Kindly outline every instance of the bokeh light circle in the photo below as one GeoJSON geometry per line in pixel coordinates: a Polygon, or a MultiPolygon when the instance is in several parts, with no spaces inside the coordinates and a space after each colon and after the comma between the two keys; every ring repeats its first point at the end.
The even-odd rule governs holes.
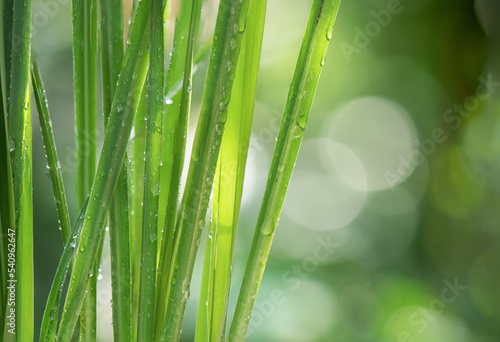
{"type": "MultiPolygon", "coordinates": [[[[352,100],[333,113],[327,133],[330,138],[346,146],[354,152],[364,165],[366,180],[357,180],[357,175],[351,173],[349,183],[362,191],[371,191],[391,188],[401,183],[412,174],[415,168],[426,159],[419,153],[417,133],[412,120],[404,108],[392,101],[381,97],[364,97],[352,100]]],[[[332,165],[338,165],[338,160],[330,155],[330,161],[332,165]]]]}
{"type": "Polygon", "coordinates": [[[332,140],[321,138],[304,141],[296,164],[283,209],[285,215],[296,223],[313,230],[322,231],[344,227],[356,218],[363,207],[367,193],[356,188],[352,185],[361,184],[364,177],[363,165],[350,149],[332,140]],[[345,161],[345,163],[339,163],[337,167],[325,167],[324,158],[327,153],[340,161],[345,161]],[[349,176],[349,171],[357,176],[356,180],[349,176]]]}

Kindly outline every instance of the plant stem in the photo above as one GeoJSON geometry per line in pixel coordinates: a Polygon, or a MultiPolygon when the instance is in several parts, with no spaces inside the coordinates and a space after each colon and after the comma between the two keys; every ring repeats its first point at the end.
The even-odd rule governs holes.
{"type": "Polygon", "coordinates": [[[103,103],[104,125],[106,128],[112,105],[113,98],[115,94],[116,86],[123,61],[124,49],[124,38],[123,15],[122,0],[100,0],[101,18],[100,28],[102,37],[101,57],[103,94],[103,103]]]}
{"type": "Polygon", "coordinates": [[[130,161],[130,185],[129,189],[130,217],[130,244],[132,288],[132,342],[137,341],[138,308],[139,300],[140,275],[142,236],[143,201],[144,191],[145,143],[145,128],[146,124],[147,100],[148,78],[147,76],[140,96],[134,124],[134,129],[135,135],[129,143],[130,161]]]}
{"type": "Polygon", "coordinates": [[[64,245],[67,242],[71,234],[71,224],[67,201],[60,164],[56,148],[48,106],[47,100],[45,95],[45,91],[37,61],[33,60],[31,72],[31,76],[33,87],[34,96],[37,108],[43,140],[53,187],[53,191],[61,229],[64,245]]]}
{"type": "Polygon", "coordinates": [[[259,68],[267,0],[253,0],[250,4],[247,22],[247,28],[243,38],[241,51],[236,71],[235,79],[228,110],[226,126],[222,142],[214,183],[214,191],[212,203],[213,208],[211,229],[207,241],[207,249],[202,284],[202,293],[200,297],[196,333],[196,342],[224,340],[234,249],[234,244],[240,208],[247,155],[251,132],[254,108],[257,79],[259,68]]]}
{"type": "Polygon", "coordinates": [[[176,239],[174,230],[176,213],[178,204],[178,197],[185,154],[187,129],[190,108],[192,79],[195,32],[201,11],[201,4],[199,0],[193,0],[190,4],[189,0],[182,4],[181,17],[176,22],[174,37],[173,52],[168,71],[167,82],[171,87],[177,77],[183,77],[182,90],[180,94],[166,100],[170,102],[167,108],[165,126],[166,137],[162,148],[167,150],[166,169],[170,183],[168,187],[165,220],[165,224],[160,253],[157,276],[158,280],[156,292],[157,296],[155,314],[155,340],[159,342],[164,324],[167,308],[167,302],[172,270],[172,248],[176,239]],[[184,52],[184,60],[181,58],[184,52]]]}
{"type": "MultiPolygon", "coordinates": [[[[77,166],[76,183],[76,193],[77,209],[81,208],[90,191],[95,174],[97,146],[97,52],[97,0],[72,0],[73,31],[74,88],[76,139],[75,145],[77,166]]],[[[98,270],[98,261],[94,267],[94,272],[89,276],[87,292],[80,322],[80,341],[92,342],[96,340],[96,285],[98,270]]]]}
{"type": "Polygon", "coordinates": [[[87,209],[76,255],[73,270],[59,329],[58,341],[69,341],[76,324],[76,317],[79,313],[82,305],[85,288],[84,280],[90,273],[96,258],[99,243],[103,230],[103,224],[106,219],[107,211],[117,184],[120,170],[123,163],[135,113],[137,109],[138,96],[143,86],[147,71],[148,61],[149,30],[145,30],[148,25],[151,4],[150,0],[143,0],[139,4],[132,26],[128,47],[126,51],[105,134],[102,150],[87,209]]]}
{"type": "MultiPolygon", "coordinates": [[[[1,103],[0,109],[1,111],[0,124],[0,222],[1,226],[0,261],[0,284],[2,288],[0,292],[0,311],[2,317],[6,317],[7,300],[9,291],[7,283],[8,243],[9,229],[15,229],[15,205],[13,183],[13,179],[10,154],[7,109],[7,82],[6,78],[9,77],[6,68],[6,64],[5,53],[6,49],[4,37],[4,22],[10,18],[3,18],[7,8],[0,8],[2,15],[0,15],[0,99],[1,103]]],[[[0,319],[0,337],[4,336],[5,319],[0,319]]],[[[6,29],[11,30],[11,26],[6,29]]]]}
{"type": "Polygon", "coordinates": [[[245,335],[268,257],[272,241],[286,192],[297,156],[312,103],[317,84],[340,3],[340,0],[314,0],[312,5],[308,24],[290,89],[277,141],[266,188],[257,225],[232,324],[230,330],[228,341],[242,341],[245,335]]]}
{"type": "MultiPolygon", "coordinates": [[[[159,202],[160,208],[168,208],[159,212],[159,233],[162,231],[172,232],[175,224],[175,218],[178,207],[178,202],[180,182],[180,177],[177,177],[179,166],[177,160],[179,154],[182,161],[185,150],[176,150],[173,146],[174,144],[185,140],[185,127],[180,124],[181,118],[180,107],[181,95],[180,91],[184,83],[184,73],[186,66],[186,55],[188,44],[191,39],[189,35],[190,21],[193,5],[193,0],[181,1],[180,4],[179,12],[175,20],[175,24],[172,48],[166,77],[165,94],[165,112],[163,124],[164,132],[162,139],[162,161],[160,181],[160,197],[159,202]],[[177,89],[172,97],[171,91],[177,89]]],[[[181,162],[180,169],[181,174],[183,166],[181,162]]],[[[160,325],[164,324],[162,318],[160,325]]],[[[162,237],[166,237],[164,232],[162,237]]],[[[185,113],[181,115],[189,115],[185,113]]]]}
{"type": "Polygon", "coordinates": [[[163,332],[165,339],[169,341],[179,341],[180,334],[186,303],[189,296],[189,289],[197,250],[199,243],[210,196],[222,136],[227,114],[227,109],[231,92],[248,10],[249,0],[221,0],[214,36],[214,41],[205,86],[203,102],[196,132],[186,186],[176,225],[179,237],[174,246],[173,253],[173,261],[175,266],[173,271],[165,328],[163,332]]]}
{"type": "Polygon", "coordinates": [[[65,244],[53,281],[48,297],[42,320],[40,332],[40,342],[51,342],[55,341],[57,328],[57,320],[59,313],[60,300],[68,271],[71,267],[70,265],[79,236],[80,236],[83,222],[88,203],[88,198],[79,215],[75,225],[75,230],[65,244]]]}
{"type": "Polygon", "coordinates": [[[137,341],[153,341],[154,329],[154,315],[156,276],[157,250],[158,205],[160,186],[160,164],[162,129],[164,80],[164,51],[163,0],[152,0],[151,11],[151,23],[150,28],[151,34],[149,79],[146,148],[145,175],[144,180],[144,199],[141,261],[139,309],[137,336],[137,341]]]}
{"type": "MultiPolygon", "coordinates": [[[[132,309],[131,300],[131,276],[130,253],[130,237],[129,232],[130,226],[128,188],[128,171],[129,165],[126,159],[120,172],[117,188],[110,206],[109,219],[110,249],[113,305],[112,304],[114,342],[131,341],[132,337],[131,320],[132,309]]],[[[124,49],[123,9],[121,0],[100,0],[102,44],[101,58],[102,64],[103,102],[104,126],[107,127],[110,112],[123,59],[124,49]]]]}
{"type": "Polygon", "coordinates": [[[12,169],[15,215],[15,265],[8,265],[9,279],[11,274],[15,274],[15,282],[8,283],[15,286],[15,308],[16,320],[15,335],[4,331],[7,337],[3,341],[8,341],[15,336],[15,341],[33,341],[33,239],[32,190],[32,153],[31,130],[30,93],[31,17],[31,0],[20,0],[18,1],[6,1],[3,8],[5,23],[4,30],[9,32],[4,38],[6,77],[6,88],[7,92],[6,103],[8,119],[8,130],[11,142],[10,153],[12,169]]]}

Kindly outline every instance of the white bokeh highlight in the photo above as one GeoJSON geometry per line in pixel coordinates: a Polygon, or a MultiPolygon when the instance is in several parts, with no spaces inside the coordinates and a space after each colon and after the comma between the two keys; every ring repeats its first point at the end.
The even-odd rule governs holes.
{"type": "MultiPolygon", "coordinates": [[[[389,99],[378,97],[365,97],[355,99],[342,106],[332,114],[326,133],[328,137],[349,148],[357,156],[364,166],[365,175],[350,173],[348,182],[361,191],[368,191],[383,190],[395,185],[388,182],[386,177],[387,173],[398,174],[400,183],[411,175],[412,170],[403,175],[399,175],[398,170],[403,160],[408,158],[411,152],[418,148],[418,139],[415,127],[410,117],[404,108],[389,99]]],[[[340,168],[341,162],[332,153],[328,153],[333,168],[340,168]]]]}

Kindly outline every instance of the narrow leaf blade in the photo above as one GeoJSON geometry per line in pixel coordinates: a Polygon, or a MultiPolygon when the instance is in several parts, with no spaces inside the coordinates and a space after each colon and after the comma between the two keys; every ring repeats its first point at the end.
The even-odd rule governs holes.
{"type": "Polygon", "coordinates": [[[262,205],[246,269],[228,339],[228,341],[242,341],[245,335],[263,274],[286,192],[295,163],[314,96],[326,52],[339,6],[341,0],[314,0],[312,6],[306,31],[285,108],[262,205]]]}
{"type": "Polygon", "coordinates": [[[252,125],[258,72],[259,68],[267,1],[257,1],[253,0],[250,4],[246,30],[244,36],[229,107],[225,131],[222,141],[214,182],[212,225],[207,245],[207,252],[204,271],[205,277],[202,286],[205,297],[201,297],[199,306],[196,337],[196,341],[220,341],[224,339],[232,267],[234,246],[243,186],[244,175],[252,125]]]}

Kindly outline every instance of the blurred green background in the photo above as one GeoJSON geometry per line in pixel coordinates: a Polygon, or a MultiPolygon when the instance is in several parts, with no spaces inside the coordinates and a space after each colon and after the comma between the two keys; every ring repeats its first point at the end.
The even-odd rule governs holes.
{"type": "MultiPolygon", "coordinates": [[[[493,0],[371,0],[359,1],[343,0],[303,143],[281,217],[269,261],[249,329],[248,341],[319,341],[436,342],[500,341],[500,180],[500,2],[493,0]]],[[[254,125],[236,251],[230,315],[233,310],[265,186],[280,119],[308,17],[311,0],[269,0],[254,125]]],[[[72,215],[76,217],[75,201],[70,0],[33,0],[33,44],[42,68],[72,215]]],[[[62,243],[40,131],[33,128],[35,270],[35,315],[38,329],[46,299],[62,248],[62,243]]],[[[98,333],[100,341],[112,341],[111,322],[109,259],[105,251],[98,296],[98,333]]],[[[184,327],[183,341],[193,341],[200,273],[197,266],[184,327]]],[[[195,126],[206,65],[195,76],[192,122],[195,126]]],[[[204,27],[211,28],[217,8],[216,0],[204,2],[204,27]]]]}

